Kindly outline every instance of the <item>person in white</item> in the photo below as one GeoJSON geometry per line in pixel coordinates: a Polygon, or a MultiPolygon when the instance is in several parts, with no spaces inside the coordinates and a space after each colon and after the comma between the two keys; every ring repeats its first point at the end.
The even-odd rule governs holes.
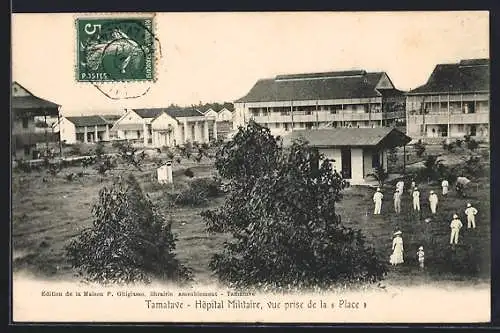
{"type": "Polygon", "coordinates": [[[476,228],[475,217],[476,214],[477,216],[478,210],[469,203],[467,203],[467,207],[465,211],[465,213],[467,217],[467,228],[469,229],[472,227],[474,229],[476,228]]]}
{"type": "Polygon", "coordinates": [[[419,266],[422,270],[424,267],[424,263],[425,255],[423,246],[420,246],[417,252],[417,256],[419,264],[419,266]]]}
{"type": "Polygon", "coordinates": [[[457,244],[458,242],[459,236],[459,232],[463,225],[459,218],[457,214],[453,214],[453,219],[450,224],[451,231],[450,238],[450,244],[457,244]]]}
{"type": "Polygon", "coordinates": [[[412,180],[410,188],[410,195],[412,195],[414,190],[416,189],[416,182],[413,180],[412,180]]]}
{"type": "Polygon", "coordinates": [[[429,197],[430,207],[432,214],[436,214],[437,207],[438,201],[438,197],[436,193],[432,190],[431,189],[429,197]]]}
{"type": "Polygon", "coordinates": [[[400,194],[404,193],[404,182],[403,180],[399,180],[396,185],[396,189],[400,191],[399,192],[400,194]]]}
{"type": "Polygon", "coordinates": [[[443,179],[441,184],[442,188],[442,193],[444,196],[448,194],[449,183],[448,182],[446,179],[443,179]]]}
{"type": "Polygon", "coordinates": [[[394,208],[396,213],[399,214],[401,211],[401,196],[402,192],[400,189],[396,189],[394,195],[394,208]]]}
{"type": "Polygon", "coordinates": [[[413,200],[413,207],[414,211],[419,211],[420,213],[420,193],[417,187],[415,187],[412,194],[413,200]]]}
{"type": "Polygon", "coordinates": [[[392,245],[392,248],[393,252],[390,257],[390,263],[391,265],[395,265],[402,264],[404,261],[403,253],[404,249],[403,245],[402,232],[398,231],[394,233],[394,237],[392,245]]]}
{"type": "Polygon", "coordinates": [[[378,187],[373,197],[373,202],[375,203],[374,214],[375,215],[379,215],[381,212],[382,201],[383,195],[380,190],[378,187]]]}

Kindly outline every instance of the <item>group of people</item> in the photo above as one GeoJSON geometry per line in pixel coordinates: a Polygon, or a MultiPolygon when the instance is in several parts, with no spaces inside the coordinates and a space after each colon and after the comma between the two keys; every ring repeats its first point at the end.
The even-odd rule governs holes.
{"type": "MultiPolygon", "coordinates": [[[[392,253],[390,257],[390,264],[395,265],[404,263],[404,249],[402,236],[402,232],[399,230],[393,234],[392,253]]],[[[458,214],[454,214],[450,226],[450,245],[458,244],[460,231],[463,226],[458,214]]],[[[479,211],[468,202],[464,211],[467,221],[467,228],[476,229],[476,222],[475,218],[479,211]]],[[[394,210],[398,215],[401,211],[401,198],[404,191],[404,183],[401,179],[396,185],[394,196],[394,210]]],[[[414,211],[420,212],[420,192],[414,181],[412,181],[410,191],[414,211]]],[[[383,195],[379,187],[373,196],[373,200],[375,205],[374,211],[374,215],[380,215],[381,213],[383,195]]],[[[428,197],[431,213],[435,216],[439,200],[435,191],[431,190],[428,197]]],[[[416,255],[420,268],[424,268],[425,254],[423,246],[419,246],[416,255]]],[[[441,184],[443,197],[447,195],[449,190],[449,184],[447,180],[443,180],[441,184]]],[[[425,220],[430,222],[430,219],[425,220]]]]}

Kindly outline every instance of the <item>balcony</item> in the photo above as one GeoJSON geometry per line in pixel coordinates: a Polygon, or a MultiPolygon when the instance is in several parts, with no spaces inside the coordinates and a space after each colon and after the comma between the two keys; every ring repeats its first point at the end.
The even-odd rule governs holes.
{"type": "MultiPolygon", "coordinates": [[[[309,115],[299,114],[293,114],[293,122],[314,122],[318,121],[322,122],[339,121],[369,121],[370,119],[374,121],[379,121],[383,119],[400,118],[404,118],[404,112],[399,112],[383,113],[379,112],[375,113],[345,112],[341,111],[335,114],[325,111],[318,112],[320,113],[313,112],[309,115]]],[[[258,123],[292,123],[292,115],[270,114],[265,116],[261,115],[258,116],[254,115],[250,117],[258,123]]]]}
{"type": "MultiPolygon", "coordinates": [[[[451,113],[449,116],[449,124],[472,124],[489,123],[489,113],[482,113],[471,113],[467,114],[459,113],[451,113]]],[[[448,123],[448,113],[440,113],[438,114],[435,113],[431,114],[425,114],[425,123],[428,124],[444,124],[448,123]]],[[[424,119],[424,116],[420,115],[409,115],[409,122],[423,123],[424,119]]]]}

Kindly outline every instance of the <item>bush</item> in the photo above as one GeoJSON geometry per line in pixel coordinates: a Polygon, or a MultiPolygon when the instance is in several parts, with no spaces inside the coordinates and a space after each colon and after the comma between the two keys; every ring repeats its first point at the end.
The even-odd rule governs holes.
{"type": "Polygon", "coordinates": [[[70,150],[70,154],[72,155],[76,155],[77,156],[82,155],[81,147],[78,145],[72,145],[70,150]]]}
{"type": "Polygon", "coordinates": [[[231,182],[231,191],[224,205],[216,210],[209,210],[202,213],[210,232],[230,232],[233,238],[225,243],[223,251],[213,257],[209,266],[222,281],[235,286],[250,287],[264,284],[272,288],[301,288],[330,286],[336,282],[349,283],[376,281],[382,277],[386,269],[386,265],[378,260],[374,250],[367,245],[361,231],[345,228],[341,223],[341,219],[335,212],[335,203],[341,199],[342,178],[333,174],[330,163],[322,163],[318,169],[318,161],[324,161],[324,156],[319,156],[304,142],[295,142],[290,149],[284,149],[270,134],[269,130],[251,121],[246,128],[241,128],[232,141],[228,142],[217,156],[216,165],[219,173],[231,182]]]}
{"type": "Polygon", "coordinates": [[[99,142],[96,146],[94,151],[95,155],[99,158],[104,154],[104,147],[103,143],[99,142]]]}
{"type": "Polygon", "coordinates": [[[426,149],[425,144],[421,141],[423,140],[418,140],[418,141],[414,146],[414,148],[416,152],[417,157],[421,157],[425,151],[426,149]]]}
{"type": "Polygon", "coordinates": [[[184,175],[190,178],[194,177],[194,172],[189,168],[184,171],[184,175]]]}
{"type": "Polygon", "coordinates": [[[104,187],[99,194],[99,201],[92,209],[95,219],[92,227],[84,230],[67,246],[66,251],[72,265],[86,280],[103,284],[114,283],[125,284],[137,282],[149,283],[154,279],[182,282],[191,280],[191,272],[179,262],[174,253],[176,239],[171,230],[171,223],[165,223],[164,218],[157,210],[155,206],[145,196],[134,177],[130,175],[127,179],[118,179],[111,187],[104,187]]]}
{"type": "Polygon", "coordinates": [[[187,206],[202,206],[208,204],[208,199],[218,197],[223,193],[221,189],[221,181],[216,178],[199,178],[194,180],[190,183],[189,187],[177,194],[167,193],[167,197],[168,195],[176,205],[187,206]]]}

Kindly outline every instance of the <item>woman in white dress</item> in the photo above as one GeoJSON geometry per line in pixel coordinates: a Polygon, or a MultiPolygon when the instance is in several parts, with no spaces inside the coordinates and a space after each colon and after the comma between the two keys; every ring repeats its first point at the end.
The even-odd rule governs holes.
{"type": "Polygon", "coordinates": [[[402,232],[398,231],[394,233],[394,237],[392,245],[392,248],[393,252],[390,257],[390,261],[391,265],[396,265],[401,264],[404,262],[403,255],[403,249],[404,251],[402,236],[401,238],[402,232]]]}

